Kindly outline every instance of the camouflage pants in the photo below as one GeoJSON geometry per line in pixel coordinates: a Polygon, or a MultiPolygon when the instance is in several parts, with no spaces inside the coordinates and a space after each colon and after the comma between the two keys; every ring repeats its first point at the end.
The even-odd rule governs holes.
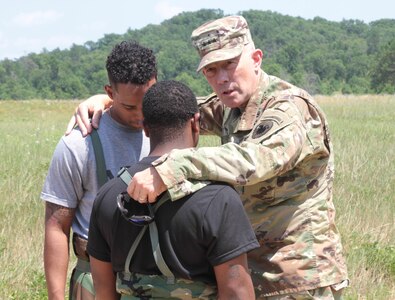
{"type": "Polygon", "coordinates": [[[117,273],[117,292],[121,294],[121,300],[128,300],[155,299],[159,300],[166,299],[191,300],[195,299],[208,300],[213,300],[217,299],[217,290],[216,286],[207,285],[201,282],[187,280],[185,279],[176,279],[174,284],[169,284],[165,276],[159,275],[146,275],[135,273],[131,274],[131,278],[125,277],[124,273],[122,272],[117,273]]]}
{"type": "Polygon", "coordinates": [[[264,297],[260,297],[256,299],[263,300],[341,300],[342,296],[343,288],[337,290],[331,286],[326,286],[328,287],[323,287],[312,290],[304,291],[296,293],[288,294],[274,296],[264,297]]]}
{"type": "Polygon", "coordinates": [[[95,300],[95,295],[92,276],[90,270],[89,262],[84,260],[78,259],[76,267],[74,268],[71,276],[70,281],[69,300],[95,300]]]}

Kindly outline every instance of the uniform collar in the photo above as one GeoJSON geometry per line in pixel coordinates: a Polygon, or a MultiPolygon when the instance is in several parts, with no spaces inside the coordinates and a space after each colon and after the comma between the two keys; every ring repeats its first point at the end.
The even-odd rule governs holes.
{"type": "Polygon", "coordinates": [[[237,127],[236,131],[245,131],[252,130],[259,108],[264,100],[265,91],[269,85],[269,77],[266,73],[262,71],[258,86],[255,93],[252,96],[245,107],[239,108],[241,113],[240,120],[237,127]]]}

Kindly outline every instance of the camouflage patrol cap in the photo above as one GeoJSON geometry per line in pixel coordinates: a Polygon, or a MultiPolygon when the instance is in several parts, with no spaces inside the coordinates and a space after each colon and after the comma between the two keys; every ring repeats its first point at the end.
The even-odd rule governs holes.
{"type": "Polygon", "coordinates": [[[192,44],[197,50],[201,59],[200,63],[197,69],[197,73],[204,67],[209,64],[215,62],[230,59],[239,56],[242,52],[244,46],[250,43],[253,43],[247,21],[241,16],[229,16],[212,21],[210,21],[202,25],[193,31],[191,36],[192,44]]]}

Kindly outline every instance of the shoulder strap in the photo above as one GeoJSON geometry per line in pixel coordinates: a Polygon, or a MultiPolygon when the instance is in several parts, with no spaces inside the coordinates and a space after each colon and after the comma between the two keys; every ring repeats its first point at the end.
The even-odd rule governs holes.
{"type": "Polygon", "coordinates": [[[100,187],[105,184],[107,180],[106,167],[105,160],[102,145],[97,131],[94,127],[93,129],[90,136],[91,136],[92,143],[94,151],[96,163],[96,170],[99,187],[100,187]]]}
{"type": "MultiPolygon", "coordinates": [[[[156,264],[163,275],[167,277],[167,283],[170,284],[174,284],[175,282],[175,276],[167,265],[164,259],[160,248],[158,232],[155,220],[151,224],[150,222],[149,227],[150,237],[153,254],[156,264]]],[[[161,205],[170,199],[170,198],[167,192],[161,197],[162,198],[158,201],[157,205],[155,205],[154,209],[155,213],[161,205]]]]}
{"type": "MultiPolygon", "coordinates": [[[[125,260],[124,273],[125,275],[130,281],[131,275],[129,268],[131,260],[148,226],[149,227],[151,244],[153,252],[153,254],[156,264],[163,275],[167,277],[167,284],[175,284],[175,276],[167,265],[163,257],[160,247],[157,227],[155,221],[150,224],[145,226],[144,226],[135,240],[130,249],[126,261],[125,260]]],[[[132,177],[126,168],[122,168],[118,174],[118,178],[119,176],[127,186],[133,178],[132,177]]],[[[154,208],[154,213],[158,210],[160,206],[170,199],[169,194],[166,192],[158,201],[154,208]]]]}

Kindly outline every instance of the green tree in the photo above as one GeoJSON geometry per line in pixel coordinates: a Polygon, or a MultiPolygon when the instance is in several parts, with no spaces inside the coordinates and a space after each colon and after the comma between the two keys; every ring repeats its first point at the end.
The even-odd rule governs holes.
{"type": "MultiPolygon", "coordinates": [[[[353,93],[367,93],[371,92],[388,93],[394,90],[393,58],[395,33],[395,19],[383,19],[367,24],[358,20],[344,20],[340,22],[334,22],[317,17],[311,20],[283,15],[270,11],[248,10],[240,13],[248,20],[255,45],[263,50],[264,56],[262,67],[267,73],[280,77],[304,88],[311,93],[330,94],[334,92],[353,93]]],[[[128,30],[123,34],[108,33],[96,41],[88,41],[81,45],[72,44],[70,49],[49,51],[44,48],[41,53],[31,53],[18,59],[0,61],[0,99],[55,98],[83,98],[90,94],[103,93],[103,86],[108,81],[105,66],[107,55],[115,44],[125,40],[135,40],[153,50],[158,59],[159,79],[178,79],[190,85],[196,94],[203,95],[211,91],[203,76],[196,73],[199,58],[190,41],[191,32],[202,23],[225,16],[222,10],[202,9],[195,12],[183,12],[157,25],[150,24],[141,29],[128,30]]]]}
{"type": "Polygon", "coordinates": [[[381,93],[395,93],[395,38],[386,45],[382,47],[376,57],[376,62],[372,74],[372,86],[375,91],[381,93]]]}

